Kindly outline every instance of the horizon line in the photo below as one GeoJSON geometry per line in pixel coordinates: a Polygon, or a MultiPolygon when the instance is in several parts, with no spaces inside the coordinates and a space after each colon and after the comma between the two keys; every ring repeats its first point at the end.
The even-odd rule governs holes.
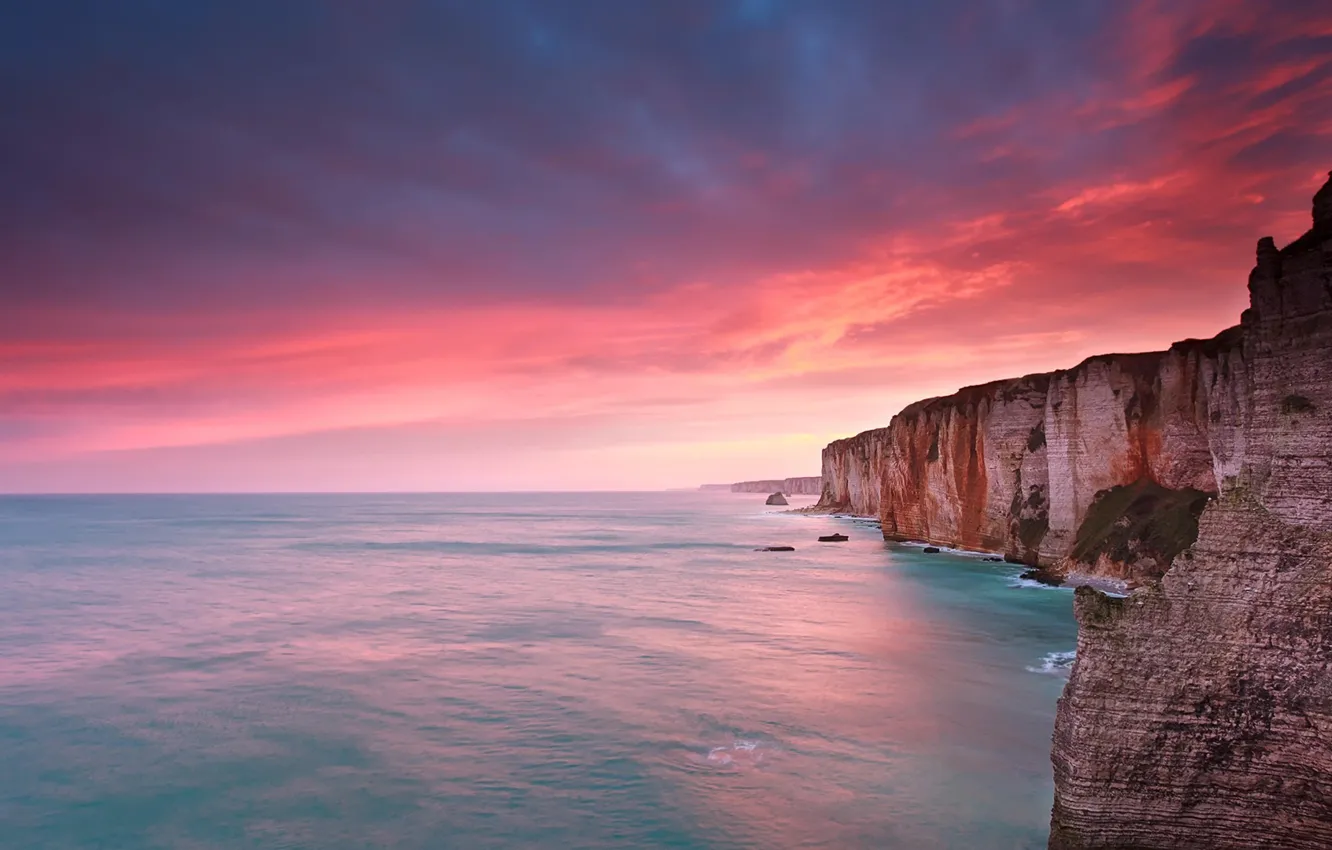
{"type": "Polygon", "coordinates": [[[34,497],[81,496],[194,496],[217,495],[496,495],[519,494],[573,494],[695,492],[719,492],[714,489],[705,489],[704,484],[693,487],[676,487],[641,489],[589,489],[569,490],[547,489],[471,490],[225,490],[99,491],[12,491],[0,490],[0,498],[24,496],[34,497]]]}

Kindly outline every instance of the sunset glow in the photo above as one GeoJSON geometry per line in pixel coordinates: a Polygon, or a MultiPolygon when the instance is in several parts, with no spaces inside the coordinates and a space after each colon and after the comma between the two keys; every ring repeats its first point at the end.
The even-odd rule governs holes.
{"type": "Polygon", "coordinates": [[[825,442],[883,424],[907,402],[985,380],[1072,365],[1093,352],[1157,349],[1183,337],[1209,336],[1238,319],[1257,237],[1289,240],[1308,227],[1308,199],[1326,178],[1332,144],[1332,8],[1324,3],[1175,2],[986,4],[961,2],[903,10],[876,3],[787,4],[772,2],[662,4],[649,16],[626,4],[477,3],[452,7],[233,3],[204,15],[187,5],[88,4],[76,14],[32,3],[0,31],[5,131],[0,163],[4,309],[0,311],[0,491],[643,489],[815,473],[825,442]]]}

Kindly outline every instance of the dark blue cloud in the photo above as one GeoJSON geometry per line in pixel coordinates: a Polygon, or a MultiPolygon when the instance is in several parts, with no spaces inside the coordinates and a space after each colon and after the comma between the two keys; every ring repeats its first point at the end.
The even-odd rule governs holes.
{"type": "MultiPolygon", "coordinates": [[[[8,2],[0,32],[0,247],[14,271],[1,283],[14,303],[69,301],[145,308],[217,303],[284,304],[312,299],[437,301],[510,296],[601,299],[692,279],[720,280],[836,260],[871,235],[980,209],[1114,159],[1135,142],[1136,127],[1110,130],[1031,155],[1045,140],[1021,122],[991,136],[958,134],[958,129],[1054,97],[1073,105],[1123,75],[1124,6],[1094,2],[808,2],[679,0],[649,4],[613,0],[342,4],[315,2],[8,2]]],[[[1225,78],[1257,51],[1240,36],[1218,35],[1186,47],[1174,72],[1225,78]]]]}

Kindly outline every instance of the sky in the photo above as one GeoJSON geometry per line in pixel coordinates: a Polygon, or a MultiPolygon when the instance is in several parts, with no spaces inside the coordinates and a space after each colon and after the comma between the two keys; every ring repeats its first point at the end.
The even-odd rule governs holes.
{"type": "Polygon", "coordinates": [[[0,2],[0,492],[527,490],[647,489],[817,473],[826,442],[885,424],[905,403],[987,380],[1069,366],[1094,353],[1156,349],[1236,323],[1259,236],[1287,243],[1308,228],[1310,199],[1332,166],[1332,3],[1288,2],[759,0],[414,2],[0,2]]]}

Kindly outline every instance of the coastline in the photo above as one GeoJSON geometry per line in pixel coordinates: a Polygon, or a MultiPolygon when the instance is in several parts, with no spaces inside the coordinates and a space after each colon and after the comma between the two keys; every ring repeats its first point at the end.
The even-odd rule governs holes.
{"type": "MultiPolygon", "coordinates": [[[[1127,597],[1132,589],[1126,580],[1091,574],[1075,570],[1064,574],[1062,584],[1056,585],[1033,581],[1033,585],[1040,584],[1047,587],[1072,591],[1081,586],[1086,586],[1114,597],[1127,597]]],[[[922,549],[928,547],[937,548],[940,553],[982,559],[1003,558],[1003,552],[956,548],[920,540],[892,540],[885,538],[885,543],[903,547],[922,549]]],[[[882,529],[882,523],[878,518],[839,511],[816,504],[782,512],[792,514],[826,516],[836,519],[844,519],[864,525],[882,529]]],[[[1003,563],[1015,568],[1032,569],[1031,565],[1004,560],[1003,563]]]]}
{"type": "MultiPolygon", "coordinates": [[[[1332,586],[1326,581],[1332,558],[1332,385],[1325,370],[1332,345],[1332,178],[1314,193],[1311,228],[1281,248],[1271,236],[1258,240],[1240,321],[1207,339],[1187,338],[1158,351],[1096,355],[1068,368],[981,383],[904,407],[887,425],[827,444],[823,452],[824,503],[879,516],[884,538],[935,552],[994,559],[993,555],[918,541],[941,540],[1002,549],[1005,561],[1030,566],[1019,585],[1073,589],[1079,649],[1056,714],[1052,753],[1055,785],[1050,850],[1128,847],[1300,848],[1332,848],[1332,750],[1325,734],[1332,698],[1327,672],[1332,586]]],[[[817,505],[804,513],[846,515],[817,505]]]]}

